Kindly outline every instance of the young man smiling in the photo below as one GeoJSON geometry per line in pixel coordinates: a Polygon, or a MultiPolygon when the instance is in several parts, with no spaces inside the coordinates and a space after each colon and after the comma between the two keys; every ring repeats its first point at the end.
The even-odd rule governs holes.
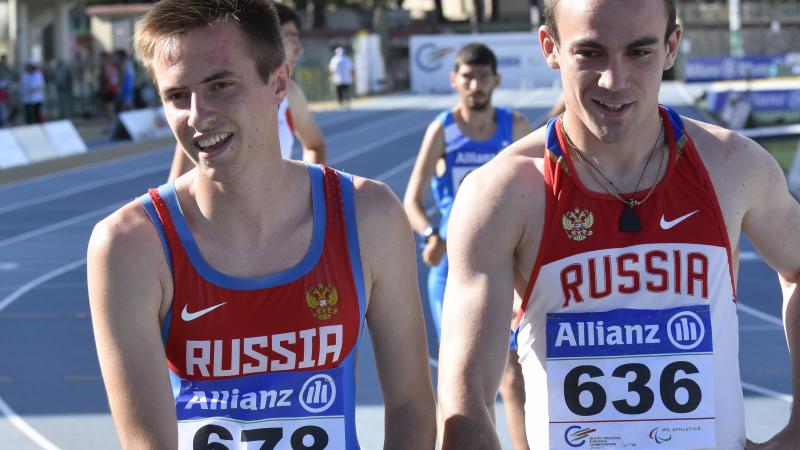
{"type": "Polygon", "coordinates": [[[94,227],[88,250],[89,294],[98,355],[120,441],[125,448],[238,448],[249,444],[276,449],[359,449],[355,431],[355,352],[366,321],[369,325],[385,403],[385,449],[434,448],[435,413],[416,277],[413,240],[401,205],[385,185],[332,170],[281,158],[276,115],[288,88],[289,69],[284,60],[278,21],[271,2],[263,0],[162,0],[143,18],[134,45],[159,88],[169,125],[197,169],[127,204],[94,227]]]}
{"type": "MultiPolygon", "coordinates": [[[[319,164],[327,164],[327,146],[323,136],[309,107],[303,88],[290,78],[287,94],[280,106],[278,113],[278,125],[281,153],[284,158],[291,158],[295,141],[295,135],[300,140],[302,147],[301,159],[307,162],[319,164]]],[[[296,11],[286,5],[274,3],[281,28],[281,36],[286,59],[291,71],[303,53],[303,46],[300,38],[301,20],[296,11]]],[[[173,180],[193,168],[192,163],[179,143],[176,146],[168,180],[173,180]]]]}
{"type": "Polygon", "coordinates": [[[492,427],[494,396],[503,370],[507,320],[512,304],[512,284],[523,299],[518,344],[525,382],[527,435],[532,448],[572,449],[593,442],[640,448],[696,449],[795,448],[799,437],[797,402],[793,406],[788,426],[766,444],[754,445],[746,441],[741,381],[739,377],[736,296],[739,241],[743,231],[779,276],[784,288],[784,322],[792,360],[794,392],[800,386],[798,282],[800,271],[800,208],[788,191],[784,176],[774,159],[754,142],[716,126],[686,118],[657,103],[662,74],[674,64],[682,32],[676,22],[673,0],[546,0],[539,38],[548,66],[561,72],[567,112],[501,153],[463,183],[449,223],[448,253],[450,261],[440,356],[439,401],[445,426],[443,449],[499,449],[492,427]]]}

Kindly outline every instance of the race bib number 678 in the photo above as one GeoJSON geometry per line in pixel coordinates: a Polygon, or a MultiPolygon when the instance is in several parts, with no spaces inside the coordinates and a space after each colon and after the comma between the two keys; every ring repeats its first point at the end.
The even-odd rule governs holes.
{"type": "Polygon", "coordinates": [[[715,447],[713,350],[710,311],[706,304],[665,310],[643,310],[621,309],[604,312],[582,313],[552,313],[547,315],[547,353],[548,407],[550,422],[550,444],[552,449],[631,447],[669,449],[699,449],[715,447]]]}

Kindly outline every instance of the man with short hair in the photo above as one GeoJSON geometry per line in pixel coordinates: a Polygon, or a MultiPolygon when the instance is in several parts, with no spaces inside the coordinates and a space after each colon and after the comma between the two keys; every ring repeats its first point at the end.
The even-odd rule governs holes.
{"type": "MultiPolygon", "coordinates": [[[[322,165],[327,163],[327,146],[321,132],[309,107],[307,99],[301,86],[291,79],[287,94],[280,107],[278,117],[279,136],[282,158],[292,158],[295,139],[295,135],[299,138],[302,148],[301,160],[322,165]]],[[[299,35],[302,24],[301,20],[296,11],[289,7],[280,3],[274,3],[281,28],[281,34],[287,63],[292,71],[304,50],[299,35]]],[[[191,169],[193,166],[178,142],[176,147],[168,180],[172,180],[191,169]]]]}
{"type": "Polygon", "coordinates": [[[509,148],[469,177],[462,186],[450,220],[448,250],[451,264],[446,295],[438,387],[446,450],[499,449],[492,425],[492,407],[505,360],[499,355],[507,340],[507,319],[512,307],[512,284],[524,300],[519,321],[519,354],[525,381],[527,437],[532,448],[567,449],[612,444],[616,447],[691,449],[796,448],[798,440],[798,402],[794,403],[788,426],[760,447],[746,441],[742,387],[739,374],[736,287],[739,242],[743,231],[780,277],[784,290],[784,320],[792,362],[794,392],[800,379],[799,345],[800,207],[788,191],[784,176],[776,161],[759,145],[731,131],[684,117],[657,102],[663,72],[673,66],[682,34],[672,0],[546,0],[539,40],[548,65],[561,73],[567,112],[509,148]]]}
{"type": "MultiPolygon", "coordinates": [[[[451,85],[460,98],[457,105],[439,114],[429,126],[423,141],[404,196],[404,205],[412,225],[424,242],[421,258],[430,268],[428,274],[428,299],[437,339],[441,333],[441,313],[448,268],[446,249],[447,226],[453,201],[460,185],[466,175],[488,161],[511,143],[530,132],[529,121],[519,112],[492,106],[492,93],[501,82],[501,75],[497,73],[497,60],[491,49],[480,43],[471,43],[462,47],[456,54],[454,68],[450,75],[451,85]],[[442,219],[435,225],[424,209],[423,201],[430,188],[442,219]]],[[[516,450],[527,449],[524,425],[524,390],[514,342],[512,338],[506,371],[500,390],[503,399],[512,440],[516,450]]]]}
{"type": "Polygon", "coordinates": [[[135,38],[135,47],[158,87],[170,128],[197,168],[122,207],[95,227],[89,244],[87,264],[90,305],[99,360],[119,438],[125,448],[190,449],[202,448],[359,449],[355,428],[355,372],[358,342],[368,322],[385,404],[385,449],[433,449],[435,438],[435,409],[416,276],[413,239],[400,203],[384,184],[280,157],[276,115],[289,85],[289,69],[284,59],[276,12],[269,0],[161,0],[144,16],[135,38]]]}

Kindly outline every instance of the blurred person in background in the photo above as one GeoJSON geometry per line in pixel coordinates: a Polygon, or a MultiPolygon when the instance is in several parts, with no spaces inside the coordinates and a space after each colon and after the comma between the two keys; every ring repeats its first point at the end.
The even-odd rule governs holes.
{"type": "Polygon", "coordinates": [[[135,69],[132,61],[129,57],[126,51],[122,49],[117,49],[115,54],[121,78],[120,88],[118,96],[118,107],[119,111],[126,111],[134,108],[135,69]]]}
{"type": "Polygon", "coordinates": [[[31,59],[26,62],[25,69],[20,80],[20,92],[24,108],[26,124],[34,124],[43,122],[43,118],[41,109],[45,98],[45,89],[46,85],[44,76],[36,61],[31,59]]]}
{"type": "Polygon", "coordinates": [[[110,54],[104,51],[100,55],[99,90],[98,94],[103,105],[104,111],[112,126],[116,119],[117,107],[117,99],[120,89],[121,76],[119,67],[110,54]]]}
{"type": "Polygon", "coordinates": [[[342,108],[349,107],[350,99],[350,90],[354,77],[354,66],[352,61],[347,55],[344,47],[337,47],[329,64],[329,70],[332,82],[336,90],[338,105],[342,108]]]}

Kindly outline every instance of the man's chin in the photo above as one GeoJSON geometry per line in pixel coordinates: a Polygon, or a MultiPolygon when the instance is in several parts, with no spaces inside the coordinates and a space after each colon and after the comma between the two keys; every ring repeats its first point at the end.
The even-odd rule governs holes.
{"type": "Polygon", "coordinates": [[[475,111],[483,111],[487,109],[489,107],[490,103],[489,101],[485,101],[483,102],[476,102],[468,103],[467,106],[470,110],[475,111]]]}

